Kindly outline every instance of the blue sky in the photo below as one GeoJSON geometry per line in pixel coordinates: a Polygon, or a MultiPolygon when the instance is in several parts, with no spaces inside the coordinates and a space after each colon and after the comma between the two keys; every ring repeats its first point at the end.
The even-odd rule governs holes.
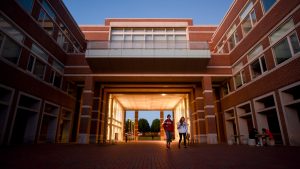
{"type": "Polygon", "coordinates": [[[194,22],[194,25],[218,25],[221,21],[225,15],[233,1],[234,0],[63,0],[65,4],[78,24],[82,25],[95,24],[104,24],[104,19],[107,18],[192,18],[194,22]]]}

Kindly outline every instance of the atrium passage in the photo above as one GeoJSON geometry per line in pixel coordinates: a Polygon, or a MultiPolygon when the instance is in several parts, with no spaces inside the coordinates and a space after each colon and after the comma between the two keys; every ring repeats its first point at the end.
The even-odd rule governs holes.
{"type": "MultiPolygon", "coordinates": [[[[138,111],[147,110],[160,111],[160,122],[162,123],[164,119],[163,111],[171,111],[175,122],[178,122],[180,117],[185,116],[189,124],[189,130],[191,134],[191,139],[196,142],[214,144],[218,143],[220,139],[217,132],[217,123],[221,117],[216,116],[214,103],[215,95],[212,88],[211,77],[202,77],[200,81],[191,83],[140,83],[115,84],[117,83],[101,84],[90,77],[85,79],[85,84],[83,85],[80,109],[81,112],[78,117],[78,126],[73,128],[79,128],[77,135],[77,143],[98,143],[110,141],[124,141],[125,137],[125,111],[135,111],[135,124],[138,124],[138,111]]],[[[138,125],[135,125],[134,136],[138,137],[138,125]]],[[[164,139],[164,133],[161,128],[161,139],[164,139]]],[[[177,135],[177,130],[174,135],[177,135]]],[[[74,120],[76,121],[76,116],[74,120]]]]}

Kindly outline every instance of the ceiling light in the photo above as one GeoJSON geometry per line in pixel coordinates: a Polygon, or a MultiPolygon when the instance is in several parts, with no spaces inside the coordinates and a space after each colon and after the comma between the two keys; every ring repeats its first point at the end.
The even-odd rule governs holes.
{"type": "Polygon", "coordinates": [[[160,94],[163,96],[166,96],[166,94],[164,93],[160,94]]]}

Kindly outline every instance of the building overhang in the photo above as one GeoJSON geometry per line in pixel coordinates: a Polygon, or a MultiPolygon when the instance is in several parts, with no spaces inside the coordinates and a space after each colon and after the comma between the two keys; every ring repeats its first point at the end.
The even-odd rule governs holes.
{"type": "Polygon", "coordinates": [[[206,42],[187,42],[175,44],[168,44],[164,43],[156,44],[144,44],[140,43],[134,44],[130,43],[130,47],[125,46],[129,44],[118,44],[122,42],[97,42],[88,42],[88,48],[86,52],[86,59],[90,67],[94,73],[165,73],[198,73],[204,71],[211,57],[210,51],[206,42]],[[135,45],[135,49],[131,47],[135,45]],[[149,47],[144,45],[149,45],[149,47]]]}

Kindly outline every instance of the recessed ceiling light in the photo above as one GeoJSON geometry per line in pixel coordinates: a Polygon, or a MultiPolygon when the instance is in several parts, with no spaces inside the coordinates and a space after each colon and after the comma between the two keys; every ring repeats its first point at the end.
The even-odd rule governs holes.
{"type": "Polygon", "coordinates": [[[163,96],[166,96],[166,94],[164,93],[160,94],[163,96]]]}

